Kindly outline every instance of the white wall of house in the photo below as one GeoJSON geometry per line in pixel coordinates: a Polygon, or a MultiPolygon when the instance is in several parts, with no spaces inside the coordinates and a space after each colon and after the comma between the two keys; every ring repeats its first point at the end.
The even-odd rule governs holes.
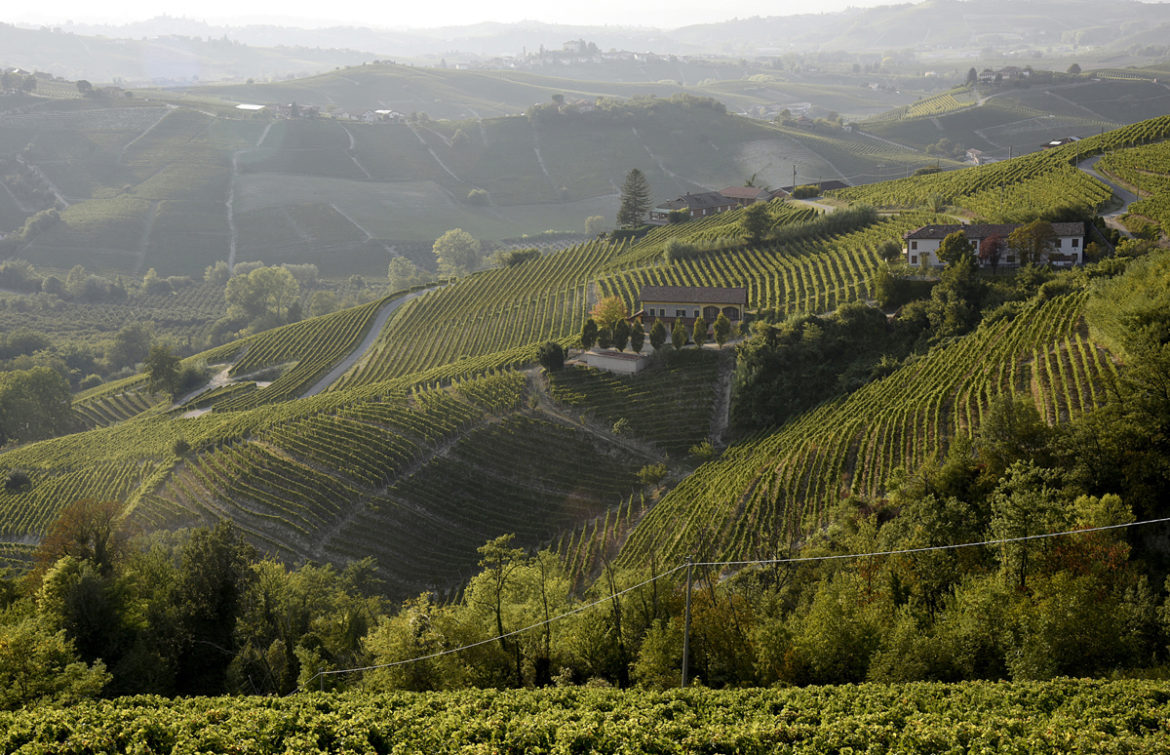
{"type": "MultiPolygon", "coordinates": [[[[945,266],[938,258],[937,254],[942,239],[917,239],[907,241],[903,251],[904,260],[912,267],[931,267],[940,268],[945,266]]],[[[1084,260],[1083,253],[1084,239],[1080,236],[1062,236],[1055,239],[1050,262],[1055,267],[1069,267],[1081,265],[1084,260]]],[[[998,265],[1004,267],[1013,267],[1019,262],[1005,249],[998,265]]],[[[977,250],[981,238],[973,241],[977,250]]],[[[988,263],[980,261],[981,267],[990,267],[988,263]]]]}
{"type": "Polygon", "coordinates": [[[649,358],[645,355],[601,349],[591,349],[583,354],[582,358],[588,366],[618,374],[634,374],[641,371],[649,362],[649,358]]]}

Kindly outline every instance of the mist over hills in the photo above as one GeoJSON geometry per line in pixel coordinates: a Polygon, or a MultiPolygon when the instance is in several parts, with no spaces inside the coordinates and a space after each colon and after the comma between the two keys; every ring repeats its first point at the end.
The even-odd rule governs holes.
{"type": "Polygon", "coordinates": [[[307,74],[380,58],[432,63],[488,64],[501,57],[519,58],[546,50],[561,50],[567,39],[593,42],[599,51],[621,50],[669,55],[772,56],[790,53],[842,53],[857,58],[913,49],[922,60],[937,57],[1038,57],[1068,54],[1118,56],[1142,47],[1146,56],[1165,55],[1165,29],[1170,20],[1170,9],[1159,3],[1124,2],[1102,5],[1081,0],[1019,4],[1003,0],[979,4],[954,0],[931,0],[921,3],[850,9],[838,13],[742,18],[670,29],[606,25],[584,26],[527,21],[402,30],[347,26],[300,28],[269,24],[231,26],[165,16],[123,25],[70,24],[36,29],[0,26],[0,65],[46,70],[65,77],[134,83],[230,80],[307,74]]]}

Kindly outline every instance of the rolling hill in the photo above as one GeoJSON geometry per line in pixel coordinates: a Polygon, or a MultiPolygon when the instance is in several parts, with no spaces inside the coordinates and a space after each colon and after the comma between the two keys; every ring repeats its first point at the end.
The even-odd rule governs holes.
{"type": "MultiPolygon", "coordinates": [[[[964,336],[944,341],[898,368],[761,434],[735,440],[720,457],[694,469],[686,449],[726,426],[729,351],[683,351],[629,383],[579,369],[547,379],[531,368],[541,341],[573,342],[591,300],[613,293],[633,305],[642,284],[746,286],[751,308],[777,317],[826,312],[868,297],[881,246],[934,216],[922,210],[881,217],[862,211],[818,218],[778,202],[770,209],[778,242],[750,246],[740,235],[737,212],[665,227],[633,243],[593,241],[516,265],[472,275],[407,301],[376,336],[364,356],[322,392],[309,396],[308,388],[360,342],[385,300],[261,333],[196,356],[227,376],[227,385],[175,407],[149,396],[142,377],[98,387],[77,397],[77,411],[92,418],[93,430],[11,449],[0,455],[0,469],[29,473],[30,490],[0,494],[5,553],[21,559],[65,502],[87,495],[121,500],[129,520],[146,530],[193,526],[230,517],[260,549],[287,560],[343,561],[374,554],[393,596],[455,586],[474,569],[477,544],[512,531],[526,547],[551,544],[587,574],[600,554],[621,545],[621,563],[703,550],[711,556],[745,556],[800,536],[840,495],[880,496],[894,468],[913,468],[939,453],[956,433],[974,431],[997,395],[1031,394],[1048,423],[1065,422],[1099,403],[1115,363],[1086,329],[1083,316],[1087,279],[1075,276],[964,336]],[[639,469],[662,463],[679,484],[663,497],[638,479],[639,469]],[[661,252],[673,238],[706,250],[668,263],[661,252]]],[[[978,168],[869,186],[866,196],[932,196],[945,181],[958,205],[986,180],[1028,187],[1037,208],[1067,204],[1070,185],[1061,171],[1081,153],[1072,145],[994,166],[1003,176],[978,168]]],[[[1127,145],[1165,138],[1164,117],[1088,139],[1079,146],[1125,156],[1127,145]]]]}

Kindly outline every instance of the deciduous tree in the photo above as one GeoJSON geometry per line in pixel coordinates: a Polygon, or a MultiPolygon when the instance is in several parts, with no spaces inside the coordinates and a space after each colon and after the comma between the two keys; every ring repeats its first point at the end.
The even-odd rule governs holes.
{"type": "Polygon", "coordinates": [[[960,230],[947,235],[940,244],[937,254],[940,261],[944,262],[949,267],[960,263],[974,256],[974,248],[964,232],[960,230]]]}
{"type": "Polygon", "coordinates": [[[751,205],[744,210],[740,220],[740,226],[746,235],[748,243],[757,244],[761,242],[771,228],[772,220],[766,203],[759,202],[751,205]]]}
{"type": "Polygon", "coordinates": [[[174,398],[177,392],[180,374],[180,361],[167,344],[157,343],[151,346],[145,366],[151,392],[158,393],[164,393],[174,398]]]}
{"type": "Polygon", "coordinates": [[[444,233],[433,243],[433,251],[436,256],[440,274],[447,277],[454,277],[465,275],[475,269],[479,265],[481,248],[480,243],[467,232],[459,228],[455,228],[444,233]]]}
{"type": "Polygon", "coordinates": [[[1053,250],[1057,236],[1050,222],[1042,220],[1035,220],[1014,230],[1008,237],[1007,242],[1009,248],[1016,256],[1020,264],[1039,264],[1046,261],[1048,254],[1053,250]]]}
{"type": "Polygon", "coordinates": [[[979,254],[980,260],[991,266],[993,274],[997,271],[1005,244],[1004,238],[998,234],[992,234],[980,242],[979,249],[979,254]]]}
{"type": "Polygon", "coordinates": [[[619,296],[610,296],[600,300],[591,312],[591,317],[597,324],[598,328],[608,328],[612,330],[620,321],[625,321],[629,313],[624,301],[619,296]]]}

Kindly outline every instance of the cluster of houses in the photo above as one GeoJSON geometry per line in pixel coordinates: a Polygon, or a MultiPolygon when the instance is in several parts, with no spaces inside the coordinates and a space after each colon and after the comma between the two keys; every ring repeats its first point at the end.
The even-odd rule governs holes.
{"type": "Polygon", "coordinates": [[[352,113],[340,110],[333,110],[323,113],[318,105],[300,105],[294,102],[265,105],[246,103],[242,103],[236,106],[236,110],[243,113],[272,116],[285,119],[326,117],[335,120],[356,121],[368,123],[389,122],[403,122],[408,118],[405,114],[389,109],[365,110],[359,113],[352,113]]]}
{"type": "MultiPolygon", "coordinates": [[[[904,235],[903,257],[909,266],[923,268],[937,268],[945,265],[938,257],[938,250],[944,238],[957,231],[963,231],[967,239],[978,251],[986,239],[996,237],[1005,241],[1021,225],[1017,224],[939,224],[922,226],[904,235]]],[[[1055,267],[1069,267],[1082,264],[1084,260],[1085,226],[1084,222],[1059,222],[1051,224],[1054,234],[1051,247],[1042,261],[1055,267]]],[[[1007,267],[1019,266],[1020,262],[1010,249],[1005,249],[995,264],[1007,267]]],[[[980,258],[980,264],[985,267],[992,265],[990,260],[980,258]]]]}
{"type": "MultiPolygon", "coordinates": [[[[790,186],[774,189],[746,186],[731,186],[718,191],[687,193],[672,200],[660,204],[649,210],[649,224],[664,225],[680,215],[691,218],[698,218],[721,213],[747,206],[759,202],[765,202],[778,198],[788,198],[796,187],[790,186]]],[[[844,182],[833,180],[816,184],[821,192],[846,187],[844,182]]]]}
{"type": "Polygon", "coordinates": [[[1014,66],[1007,66],[996,70],[988,68],[983,69],[978,75],[978,82],[981,84],[995,84],[1018,81],[1029,78],[1033,72],[1029,67],[1022,68],[1014,66]]]}

